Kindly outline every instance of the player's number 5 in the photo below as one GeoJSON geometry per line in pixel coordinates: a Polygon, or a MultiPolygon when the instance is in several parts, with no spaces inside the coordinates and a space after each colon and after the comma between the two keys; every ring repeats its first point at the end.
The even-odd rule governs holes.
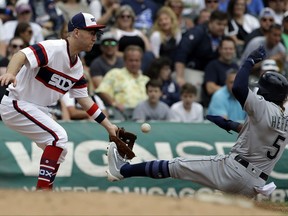
{"type": "Polygon", "coordinates": [[[277,149],[274,155],[272,155],[270,151],[267,152],[267,156],[269,159],[273,159],[276,158],[277,154],[278,154],[280,149],[280,145],[278,144],[277,144],[279,140],[284,141],[285,139],[285,138],[279,135],[278,136],[273,144],[273,146],[277,149]]]}

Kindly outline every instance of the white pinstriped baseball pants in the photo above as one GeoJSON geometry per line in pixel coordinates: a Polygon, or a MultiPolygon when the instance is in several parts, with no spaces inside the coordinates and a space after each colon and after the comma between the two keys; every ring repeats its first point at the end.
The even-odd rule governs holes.
{"type": "Polygon", "coordinates": [[[34,141],[38,146],[44,150],[47,145],[53,145],[59,147],[63,149],[62,153],[57,163],[62,163],[64,160],[67,153],[66,144],[68,140],[67,134],[64,128],[52,119],[48,111],[48,108],[35,105],[28,102],[24,101],[15,100],[9,97],[4,95],[1,102],[0,107],[0,111],[1,117],[4,123],[10,128],[20,133],[34,141]]]}

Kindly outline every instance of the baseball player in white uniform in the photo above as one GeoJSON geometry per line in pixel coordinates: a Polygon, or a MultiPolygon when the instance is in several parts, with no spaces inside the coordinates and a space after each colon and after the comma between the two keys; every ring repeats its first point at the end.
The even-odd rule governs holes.
{"type": "Polygon", "coordinates": [[[37,189],[49,190],[53,188],[53,183],[59,166],[64,160],[64,158],[67,153],[66,144],[68,140],[66,132],[62,126],[52,119],[48,112],[48,106],[54,103],[62,97],[68,90],[72,98],[76,98],[78,102],[89,115],[105,128],[110,135],[115,135],[118,126],[111,123],[105,116],[94,101],[88,96],[87,83],[83,76],[83,67],[80,59],[77,55],[82,51],[90,51],[96,40],[97,35],[105,26],[97,24],[94,17],[90,14],[84,13],[77,13],[71,20],[68,25],[69,36],[65,39],[53,40],[44,41],[30,46],[21,50],[13,56],[8,66],[6,73],[0,77],[0,83],[2,86],[10,83],[2,100],[0,106],[0,111],[3,122],[9,127],[18,132],[28,137],[44,150],[41,158],[39,175],[37,185],[37,189]]]}
{"type": "MultiPolygon", "coordinates": [[[[273,182],[266,184],[269,175],[280,158],[288,141],[288,120],[284,110],[283,104],[286,99],[288,91],[288,83],[285,77],[278,73],[268,71],[262,75],[259,81],[259,87],[258,94],[251,91],[248,87],[248,78],[253,65],[263,60],[266,54],[264,49],[261,47],[251,53],[237,74],[233,87],[233,93],[244,109],[247,113],[247,118],[240,132],[237,140],[228,155],[201,156],[188,158],[175,158],[171,160],[157,160],[135,164],[130,164],[118,154],[116,145],[112,142],[108,146],[108,157],[109,169],[107,170],[108,180],[115,181],[134,176],[143,176],[157,179],[170,177],[179,179],[192,181],[227,193],[243,195],[249,197],[253,197],[259,193],[266,195],[271,194],[276,187],[273,182]]],[[[224,129],[238,131],[241,125],[238,123],[223,119],[216,116],[212,116],[211,120],[224,129]]]]}

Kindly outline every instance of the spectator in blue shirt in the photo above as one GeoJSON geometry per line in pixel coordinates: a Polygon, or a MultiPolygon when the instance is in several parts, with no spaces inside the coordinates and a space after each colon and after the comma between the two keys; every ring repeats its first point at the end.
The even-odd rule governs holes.
{"type": "Polygon", "coordinates": [[[237,72],[236,70],[232,69],[228,72],[227,71],[226,85],[222,87],[214,93],[211,99],[210,103],[208,107],[208,115],[216,115],[221,116],[226,119],[230,119],[233,121],[242,121],[246,118],[246,113],[243,111],[241,106],[239,102],[234,96],[232,92],[232,88],[237,72]]]}

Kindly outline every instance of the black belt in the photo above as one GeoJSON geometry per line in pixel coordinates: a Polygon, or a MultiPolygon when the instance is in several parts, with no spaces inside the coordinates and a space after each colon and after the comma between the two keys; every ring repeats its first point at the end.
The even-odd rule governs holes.
{"type": "Polygon", "coordinates": [[[7,89],[5,92],[6,97],[7,96],[9,96],[9,91],[7,89]]]}
{"type": "MultiPolygon", "coordinates": [[[[239,155],[237,155],[234,159],[239,163],[245,167],[246,168],[248,167],[249,163],[249,162],[244,159],[239,155]]],[[[265,181],[269,180],[268,179],[268,175],[266,173],[262,172],[261,173],[259,176],[261,178],[265,181]]]]}

